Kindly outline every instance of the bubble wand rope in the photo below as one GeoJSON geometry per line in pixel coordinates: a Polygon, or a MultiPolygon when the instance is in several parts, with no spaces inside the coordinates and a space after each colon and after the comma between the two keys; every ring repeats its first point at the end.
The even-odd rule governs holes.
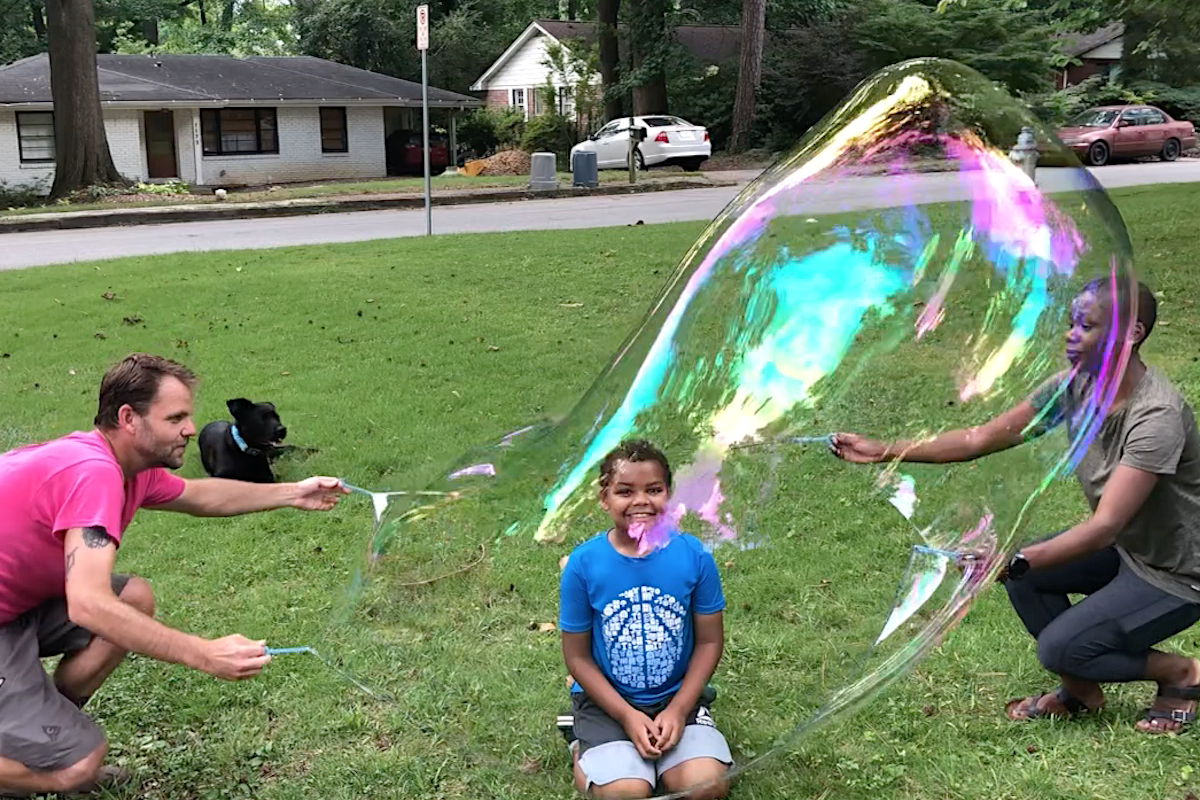
{"type": "Polygon", "coordinates": [[[356,678],[321,654],[314,648],[310,646],[296,646],[292,647],[267,647],[265,652],[269,655],[304,653],[308,653],[314,656],[332,670],[337,673],[345,680],[374,699],[385,702],[395,702],[395,698],[390,695],[375,690],[356,678]]]}
{"type": "Polygon", "coordinates": [[[420,490],[416,491],[405,490],[399,491],[386,491],[374,492],[341,480],[342,486],[354,493],[358,493],[373,498],[377,496],[387,497],[392,496],[453,496],[455,492],[431,491],[420,490]]]}

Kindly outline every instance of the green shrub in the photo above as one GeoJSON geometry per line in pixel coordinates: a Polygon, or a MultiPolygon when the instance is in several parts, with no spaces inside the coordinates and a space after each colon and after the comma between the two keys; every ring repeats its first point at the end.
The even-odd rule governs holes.
{"type": "Polygon", "coordinates": [[[1108,80],[1100,76],[1093,76],[1077,85],[1058,91],[1028,95],[1023,98],[1038,118],[1051,127],[1060,126],[1077,114],[1092,107],[1101,105],[1148,104],[1159,107],[1174,118],[1200,124],[1200,86],[1175,87],[1151,81],[1138,81],[1127,84],[1108,80]]]}
{"type": "Polygon", "coordinates": [[[526,124],[522,112],[513,108],[481,108],[473,111],[463,117],[459,122],[456,129],[457,139],[466,144],[475,155],[481,157],[501,149],[512,148],[520,145],[526,124]]]}
{"type": "Polygon", "coordinates": [[[44,205],[48,191],[47,183],[43,180],[29,183],[10,185],[0,180],[0,208],[17,208],[44,205]]]}
{"type": "Polygon", "coordinates": [[[146,194],[170,196],[184,195],[191,194],[190,186],[185,182],[177,179],[164,183],[156,183],[150,184],[142,182],[137,183],[130,191],[130,193],[139,194],[146,194]]]}
{"type": "Polygon", "coordinates": [[[524,134],[521,141],[521,148],[527,152],[554,152],[559,158],[559,164],[563,163],[572,146],[576,143],[577,138],[574,123],[564,115],[556,113],[548,113],[531,118],[526,125],[524,134]]]}

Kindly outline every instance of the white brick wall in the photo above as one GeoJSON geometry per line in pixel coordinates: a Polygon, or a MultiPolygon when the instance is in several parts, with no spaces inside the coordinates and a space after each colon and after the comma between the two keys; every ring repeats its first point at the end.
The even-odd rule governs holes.
{"type": "MultiPolygon", "coordinates": [[[[105,116],[105,126],[111,152],[117,169],[128,178],[138,180],[146,177],[145,149],[142,140],[141,112],[129,110],[109,110],[105,116]]],[[[43,192],[48,192],[54,176],[54,165],[33,164],[24,166],[20,162],[16,122],[16,112],[0,108],[0,182],[12,187],[34,184],[40,184],[43,192]]]]}
{"type": "Polygon", "coordinates": [[[198,112],[194,109],[175,109],[173,113],[175,128],[177,169],[180,179],[190,184],[195,183],[195,170],[196,150],[194,136],[193,118],[198,121],[198,112]]]}
{"type": "MultiPolygon", "coordinates": [[[[224,156],[203,156],[202,161],[202,184],[213,186],[259,185],[263,184],[344,178],[349,179],[386,177],[386,167],[383,112],[381,107],[346,108],[349,153],[322,153],[320,139],[320,115],[317,107],[285,108],[276,110],[279,154],[266,155],[224,156]]],[[[190,151],[192,147],[190,135],[185,145],[190,151]]],[[[185,179],[194,181],[194,174],[185,179]]]]}
{"type": "MultiPolygon", "coordinates": [[[[279,153],[270,155],[224,156],[204,156],[201,160],[203,185],[248,185],[332,179],[360,179],[386,176],[383,108],[379,107],[347,108],[349,153],[322,153],[320,143],[320,115],[317,107],[277,108],[279,153]]],[[[117,169],[131,180],[146,180],[148,175],[142,111],[105,109],[105,122],[110,147],[117,169]]],[[[53,179],[53,165],[20,165],[15,112],[0,108],[0,182],[12,187],[41,182],[47,192],[53,179]]],[[[193,109],[175,109],[176,149],[180,178],[190,183],[196,183],[193,109]]]]}

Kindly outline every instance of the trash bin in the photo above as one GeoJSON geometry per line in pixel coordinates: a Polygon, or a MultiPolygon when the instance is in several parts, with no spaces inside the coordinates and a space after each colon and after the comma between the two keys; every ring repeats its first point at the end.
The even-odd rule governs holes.
{"type": "Polygon", "coordinates": [[[573,178],[573,185],[579,187],[596,188],[598,184],[597,154],[592,151],[577,151],[573,156],[571,167],[573,178]]]}
{"type": "Polygon", "coordinates": [[[556,157],[555,153],[541,152],[531,154],[531,169],[529,186],[530,190],[557,190],[556,157]]]}

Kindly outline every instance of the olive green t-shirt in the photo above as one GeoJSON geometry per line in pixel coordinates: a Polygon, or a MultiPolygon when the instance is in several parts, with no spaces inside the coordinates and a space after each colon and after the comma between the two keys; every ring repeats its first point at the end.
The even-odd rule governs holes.
{"type": "MultiPolygon", "coordinates": [[[[1116,547],[1125,561],[1143,580],[1189,602],[1200,603],[1200,437],[1191,407],[1163,374],[1149,367],[1123,406],[1108,415],[1074,471],[1093,512],[1097,507],[1108,479],[1119,464],[1156,474],[1159,478],[1146,501],[1116,538],[1116,547]]],[[[1046,383],[1030,399],[1035,409],[1044,412],[1042,430],[1064,421],[1073,437],[1077,432],[1080,414],[1085,415],[1091,386],[1078,377],[1062,388],[1061,378],[1046,383]]]]}

